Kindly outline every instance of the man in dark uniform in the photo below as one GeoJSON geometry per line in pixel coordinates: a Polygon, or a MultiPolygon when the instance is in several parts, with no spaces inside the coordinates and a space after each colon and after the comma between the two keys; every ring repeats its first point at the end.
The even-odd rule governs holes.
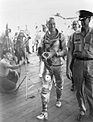
{"type": "Polygon", "coordinates": [[[84,116],[86,112],[85,101],[85,95],[87,99],[88,105],[89,103],[90,116],[92,116],[93,118],[93,28],[92,30],[89,26],[89,23],[91,19],[91,16],[93,16],[93,13],[85,10],[80,10],[79,13],[79,19],[81,22],[81,31],[73,34],[72,40],[70,40],[68,48],[67,67],[66,73],[68,78],[71,78],[72,74],[73,76],[73,77],[76,89],[76,95],[79,107],[80,107],[80,112],[77,118],[79,121],[84,116]],[[70,65],[72,60],[74,60],[73,62],[73,66],[72,71],[71,73],[70,65]],[[86,92],[86,95],[85,94],[86,92]]]}

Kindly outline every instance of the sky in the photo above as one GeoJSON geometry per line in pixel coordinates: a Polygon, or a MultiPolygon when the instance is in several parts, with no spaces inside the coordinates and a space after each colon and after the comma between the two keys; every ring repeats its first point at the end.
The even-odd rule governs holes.
{"type": "MultiPolygon", "coordinates": [[[[35,25],[37,25],[41,26],[41,24],[45,24],[47,19],[52,16],[54,16],[54,14],[58,12],[59,13],[63,16],[66,17],[71,17],[76,16],[76,12],[81,9],[84,9],[89,10],[93,12],[93,0],[0,0],[0,32],[4,31],[6,23],[8,23],[9,26],[12,30],[12,32],[16,31],[18,28],[19,25],[20,27],[20,29],[25,29],[26,25],[31,33],[33,33],[35,28],[35,25]]],[[[55,18],[57,22],[57,26],[63,28],[65,23],[61,18],[55,17],[55,18]]]]}

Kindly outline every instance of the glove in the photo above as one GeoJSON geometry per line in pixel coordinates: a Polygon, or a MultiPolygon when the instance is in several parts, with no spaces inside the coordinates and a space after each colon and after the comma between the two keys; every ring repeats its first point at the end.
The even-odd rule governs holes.
{"type": "Polygon", "coordinates": [[[54,52],[50,53],[52,52],[44,52],[42,55],[42,59],[44,59],[48,64],[50,67],[52,64],[51,58],[56,54],[54,52]]]}
{"type": "Polygon", "coordinates": [[[45,52],[45,55],[47,59],[51,59],[52,57],[56,56],[56,54],[53,50],[53,52],[45,52]]]}

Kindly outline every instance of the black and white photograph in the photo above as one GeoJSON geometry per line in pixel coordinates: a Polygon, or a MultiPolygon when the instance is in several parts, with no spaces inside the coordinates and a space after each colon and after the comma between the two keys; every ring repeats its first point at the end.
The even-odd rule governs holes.
{"type": "Polygon", "coordinates": [[[93,122],[93,0],[0,0],[0,122],[93,122]]]}

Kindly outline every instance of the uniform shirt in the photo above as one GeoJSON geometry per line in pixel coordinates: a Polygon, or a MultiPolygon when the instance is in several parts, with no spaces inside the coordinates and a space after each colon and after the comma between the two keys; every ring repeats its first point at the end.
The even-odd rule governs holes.
{"type": "Polygon", "coordinates": [[[79,58],[83,58],[81,59],[85,58],[89,59],[93,58],[93,29],[89,28],[89,30],[85,36],[82,31],[79,31],[76,33],[77,32],[73,33],[73,34],[70,38],[69,42],[68,43],[68,49],[69,47],[73,55],[75,55],[79,58]]]}

